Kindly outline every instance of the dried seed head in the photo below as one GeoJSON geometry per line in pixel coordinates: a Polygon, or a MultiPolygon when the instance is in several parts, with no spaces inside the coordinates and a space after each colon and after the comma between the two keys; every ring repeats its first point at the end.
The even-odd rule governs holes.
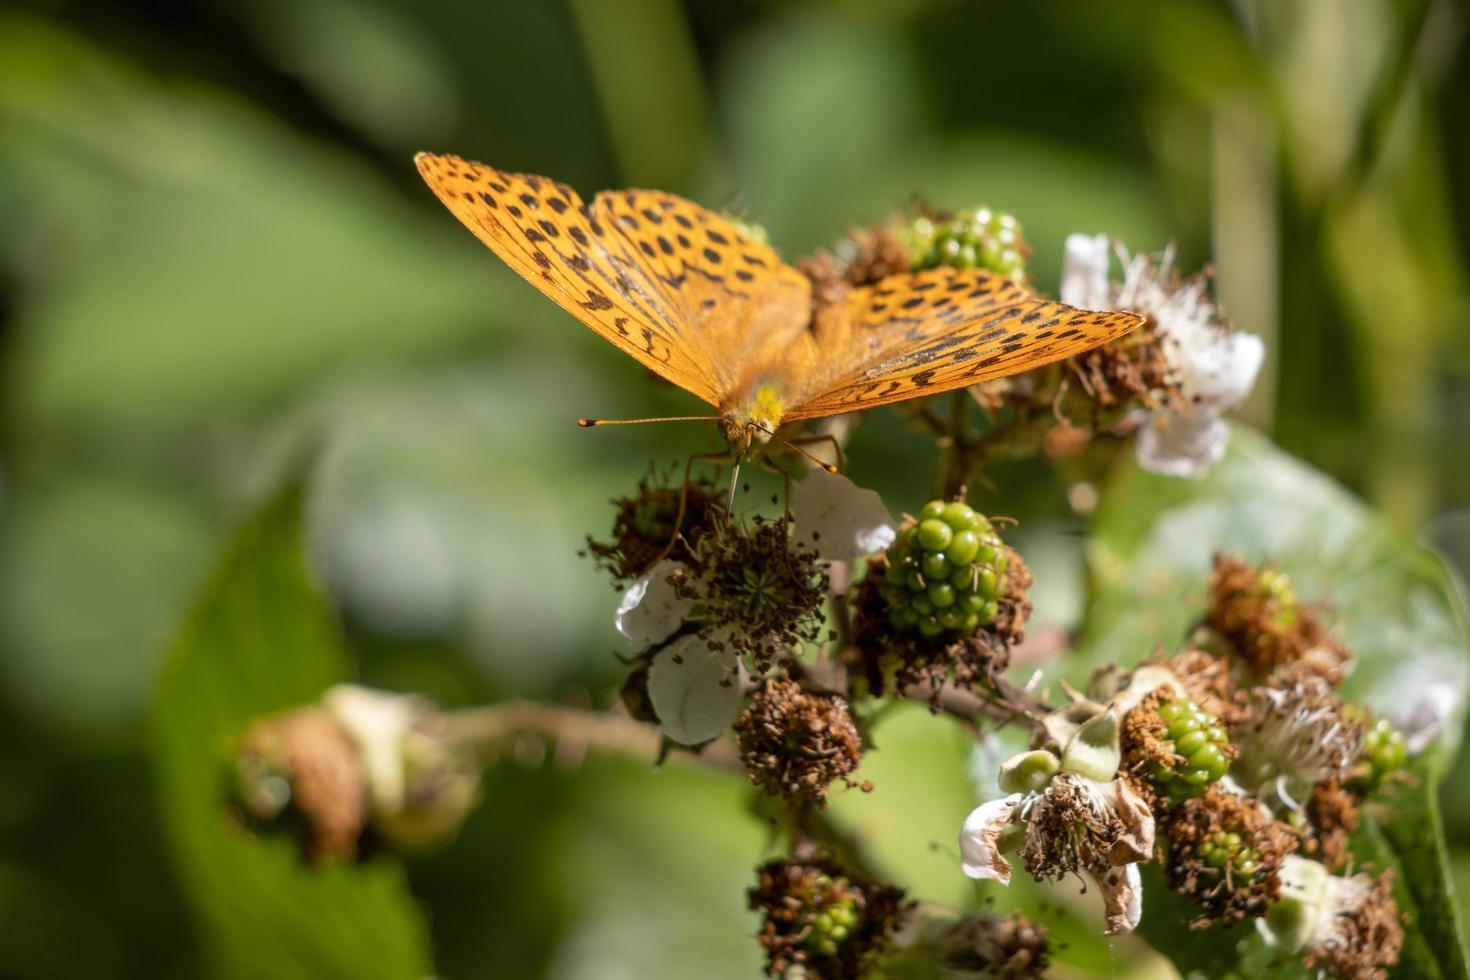
{"type": "Polygon", "coordinates": [[[243,733],[235,760],[235,795],[249,822],[261,826],[283,824],[300,836],[304,856],[311,861],[354,858],[369,815],[367,775],[357,747],[343,727],[324,708],[311,706],[257,720],[243,733]]]}
{"type": "Polygon", "coordinates": [[[767,976],[830,980],[863,976],[899,925],[905,910],[902,889],[866,881],[846,874],[832,861],[820,859],[811,861],[774,860],[761,867],[757,886],[748,892],[749,908],[764,916],[759,940],[767,956],[767,976]]]}
{"type": "Polygon", "coordinates": [[[1389,967],[1397,964],[1404,937],[1398,906],[1391,893],[1392,869],[1374,878],[1364,874],[1329,879],[1325,892],[1325,906],[1319,919],[1319,928],[1304,956],[1304,963],[1310,968],[1324,970],[1343,980],[1387,980],[1389,967]]]}
{"type": "Polygon", "coordinates": [[[685,489],[671,484],[651,470],[640,481],[634,496],[615,499],[616,513],[610,541],[600,542],[589,536],[586,549],[598,565],[610,573],[616,585],[625,584],[642,575],[662,556],[686,564],[702,538],[724,522],[725,512],[719,495],[708,477],[693,477],[685,489]],[[685,495],[685,514],[677,529],[679,537],[666,555],[665,550],[675,535],[681,492],[685,495]]]}
{"type": "Polygon", "coordinates": [[[748,778],[770,795],[782,795],[793,806],[809,803],[825,806],[828,785],[838,780],[854,786],[847,778],[861,763],[861,739],[844,698],[833,694],[810,692],[786,677],[774,676],[764,680],[735,724],[736,736],[748,778]]]}
{"type": "Polygon", "coordinates": [[[1229,923],[1260,916],[1280,895],[1279,872],[1283,858],[1297,847],[1296,837],[1288,826],[1267,816],[1255,801],[1216,786],[1203,796],[1182,801],[1171,810],[1162,827],[1167,843],[1166,875],[1171,890],[1192,898],[1203,911],[1189,923],[1199,929],[1219,921],[1229,923]]]}
{"type": "Polygon", "coordinates": [[[959,980],[1028,980],[1043,976],[1049,964],[1048,931],[1045,926],[1018,912],[1004,917],[981,911],[951,923],[936,939],[937,959],[946,976],[959,980]]]}
{"type": "Polygon", "coordinates": [[[1187,690],[1191,700],[1203,710],[1217,718],[1229,728],[1237,724],[1243,716],[1243,700],[1231,675],[1229,661],[1204,650],[1191,648],[1180,652],[1164,662],[1187,690]]]}
{"type": "Polygon", "coordinates": [[[1301,601],[1287,576],[1271,562],[1257,568],[1232,555],[1217,554],[1209,583],[1211,602],[1206,621],[1258,677],[1276,676],[1280,681],[1301,680],[1314,676],[1334,685],[1340,682],[1352,656],[1345,646],[1330,637],[1317,607],[1301,601]]]}

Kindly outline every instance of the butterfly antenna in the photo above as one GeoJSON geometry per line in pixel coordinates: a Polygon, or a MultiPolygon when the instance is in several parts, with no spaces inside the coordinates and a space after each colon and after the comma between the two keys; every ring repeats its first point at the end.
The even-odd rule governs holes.
{"type": "Polygon", "coordinates": [[[835,474],[840,471],[837,466],[824,461],[805,449],[792,442],[780,437],[772,437],[778,442],[807,459],[829,473],[835,474]]]}
{"type": "Polygon", "coordinates": [[[609,425],[617,425],[638,424],[654,422],[691,421],[721,421],[721,416],[680,416],[678,417],[662,417],[627,419],[606,419],[580,418],[576,421],[579,427],[595,427],[609,425]]]}

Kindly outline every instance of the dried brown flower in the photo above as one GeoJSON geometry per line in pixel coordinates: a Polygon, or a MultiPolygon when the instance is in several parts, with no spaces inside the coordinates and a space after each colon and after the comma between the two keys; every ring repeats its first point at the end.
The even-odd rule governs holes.
{"type": "Polygon", "coordinates": [[[1232,678],[1228,661],[1203,650],[1190,648],[1183,651],[1164,661],[1151,661],[1168,667],[1186,688],[1191,699],[1204,710],[1218,718],[1229,727],[1236,725],[1244,716],[1244,699],[1232,678]]]}
{"type": "Polygon", "coordinates": [[[640,481],[635,495],[614,500],[617,511],[612,530],[612,541],[600,542],[588,536],[586,549],[597,564],[611,574],[615,585],[640,577],[662,556],[688,564],[701,539],[724,523],[725,508],[709,477],[693,477],[685,488],[671,486],[651,470],[640,481]],[[681,492],[685,495],[685,512],[672,548],[665,552],[675,535],[681,492]]]}
{"type": "Polygon", "coordinates": [[[252,823],[285,822],[300,836],[304,855],[311,861],[354,858],[369,813],[367,777],[357,748],[341,725],[323,707],[309,706],[258,720],[242,735],[236,759],[237,795],[252,823]],[[264,799],[252,790],[271,777],[283,779],[285,794],[264,799]]]}
{"type": "Polygon", "coordinates": [[[748,892],[749,908],[764,916],[759,940],[767,955],[766,974],[775,977],[800,976],[810,980],[846,980],[863,976],[899,926],[906,909],[902,890],[892,886],[870,882],[845,873],[836,863],[823,858],[809,861],[774,860],[759,868],[758,885],[748,892]]]}
{"type": "Polygon", "coordinates": [[[1404,938],[1399,909],[1391,893],[1392,872],[1389,868],[1375,879],[1365,874],[1330,879],[1325,899],[1327,907],[1322,911],[1317,932],[1303,959],[1306,966],[1326,972],[1343,980],[1387,980],[1389,967],[1397,964],[1404,938]]]}
{"type": "Polygon", "coordinates": [[[1163,346],[1162,337],[1154,320],[1150,317],[1138,330],[1072,358],[1067,363],[1072,375],[1091,399],[1094,407],[1111,413],[1103,417],[1110,422],[1116,419],[1116,410],[1138,403],[1166,407],[1183,407],[1178,383],[1163,346]]]}
{"type": "Polygon", "coordinates": [[[1292,798],[1287,803],[1306,797],[1313,786],[1325,780],[1346,778],[1357,759],[1366,729],[1361,719],[1351,717],[1323,681],[1316,678],[1284,687],[1262,686],[1250,689],[1244,715],[1234,731],[1241,756],[1232,772],[1248,791],[1265,791],[1292,798]]]}
{"type": "Polygon", "coordinates": [[[1205,621],[1258,676],[1285,681],[1319,677],[1333,686],[1341,681],[1351,657],[1350,650],[1330,636],[1317,607],[1299,600],[1289,579],[1271,562],[1256,569],[1235,555],[1217,554],[1209,581],[1210,605],[1205,621]]]}
{"type": "Polygon", "coordinates": [[[1029,980],[1043,976],[1049,964],[1048,930],[1046,926],[1018,912],[1006,917],[981,911],[957,920],[938,936],[936,944],[937,958],[946,975],[983,980],[1029,980]]]}
{"type": "Polygon", "coordinates": [[[1349,839],[1359,826],[1358,797],[1344,787],[1338,779],[1332,778],[1320,782],[1314,786],[1306,807],[1306,824],[1302,831],[1302,851],[1319,861],[1332,871],[1339,871],[1352,859],[1348,849],[1349,839]]]}
{"type": "Polygon", "coordinates": [[[735,723],[735,733],[748,778],[770,795],[782,795],[793,807],[809,803],[825,806],[828,785],[838,780],[854,786],[847,778],[860,764],[862,755],[861,739],[844,698],[839,695],[806,691],[796,681],[774,675],[762,682],[735,723]]]}
{"type": "Polygon", "coordinates": [[[1263,915],[1280,894],[1279,872],[1283,858],[1297,847],[1297,837],[1288,826],[1266,815],[1256,801],[1215,786],[1204,796],[1185,800],[1171,810],[1162,827],[1167,841],[1166,874],[1170,889],[1192,898],[1203,911],[1189,923],[1196,929],[1218,922],[1230,923],[1263,915]]]}

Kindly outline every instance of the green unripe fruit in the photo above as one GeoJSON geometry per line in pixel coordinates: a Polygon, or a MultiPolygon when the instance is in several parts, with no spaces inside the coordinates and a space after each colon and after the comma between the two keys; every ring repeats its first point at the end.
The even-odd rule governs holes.
{"type": "Polygon", "coordinates": [[[913,269],[922,269],[944,266],[959,268],[984,268],[1019,281],[1025,281],[1025,248],[1019,225],[1013,216],[980,207],[955,212],[945,221],[918,218],[899,233],[910,242],[913,269]]]}
{"type": "Polygon", "coordinates": [[[889,617],[889,623],[901,631],[915,630],[926,639],[948,639],[970,634],[994,621],[999,611],[998,597],[1004,592],[1004,546],[988,520],[964,502],[937,500],[926,503],[919,511],[919,518],[900,530],[887,554],[889,565],[879,593],[890,612],[901,609],[914,612],[913,624],[905,616],[889,617]]]}
{"type": "Polygon", "coordinates": [[[972,529],[962,529],[953,535],[948,545],[945,553],[949,561],[956,566],[968,564],[976,560],[981,547],[981,539],[978,533],[972,529]]]}
{"type": "Polygon", "coordinates": [[[1175,798],[1201,795],[1225,774],[1229,766],[1228,735],[1218,720],[1188,700],[1178,699],[1159,704],[1157,712],[1166,727],[1160,739],[1174,755],[1175,763],[1169,766],[1153,760],[1149,766],[1149,772],[1156,786],[1175,798]]]}
{"type": "Polygon", "coordinates": [[[954,535],[953,529],[942,520],[936,518],[922,521],[918,526],[917,539],[920,545],[928,551],[941,551],[949,545],[954,535]]]}
{"type": "Polygon", "coordinates": [[[1365,789],[1371,791],[1378,789],[1395,773],[1402,769],[1407,760],[1407,749],[1403,735],[1385,719],[1379,719],[1365,733],[1357,760],[1360,772],[1356,782],[1365,789]]]}
{"type": "Polygon", "coordinates": [[[921,567],[924,577],[931,580],[943,579],[951,574],[952,567],[944,552],[925,554],[921,560],[921,567]]]}

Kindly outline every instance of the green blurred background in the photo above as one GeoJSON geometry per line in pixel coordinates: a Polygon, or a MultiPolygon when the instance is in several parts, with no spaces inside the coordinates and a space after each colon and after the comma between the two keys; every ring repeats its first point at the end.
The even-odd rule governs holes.
{"type": "MultiPolygon", "coordinates": [[[[536,295],[467,235],[420,184],[410,157],[427,148],[557,177],[580,189],[655,185],[752,216],[792,258],[921,195],[943,205],[994,204],[1022,219],[1040,286],[1054,289],[1066,233],[1107,231],[1139,250],[1178,241],[1186,269],[1213,262],[1226,311],[1268,341],[1268,365],[1242,417],[1358,493],[1400,527],[1470,564],[1470,348],[1464,254],[1470,222],[1470,61],[1462,45],[1469,9],[1451,0],[1185,0],[979,4],[934,0],[806,2],[258,0],[8,3],[0,14],[0,867],[0,975],[198,977],[213,961],[160,829],[143,732],[159,666],[182,613],[229,531],[302,457],[313,458],[309,532],[315,560],[372,684],[428,692],[450,706],[520,696],[606,705],[620,677],[610,591],[576,549],[647,466],[705,447],[709,434],[675,426],[582,433],[574,418],[685,411],[690,404],[536,295]]],[[[740,892],[767,841],[739,783],[724,776],[596,760],[576,771],[522,757],[488,774],[485,801],[453,846],[408,864],[442,977],[750,977],[758,962],[740,892]]],[[[893,873],[935,899],[968,896],[944,850],[972,801],[965,738],[913,711],[894,720],[872,774],[884,791],[837,806],[871,828],[893,873]]],[[[1040,597],[1042,622],[1073,625],[1081,607],[1080,537],[1068,532],[1061,488],[1042,467],[1014,466],[999,478],[1005,511],[1027,518],[1053,574],[1040,597]]],[[[852,471],[899,509],[921,503],[933,451],[882,410],[856,436],[852,471]]],[[[1451,836],[1470,855],[1470,773],[1460,772],[1445,800],[1451,836]]],[[[1118,973],[1159,965],[1078,934],[1118,973]]]]}

